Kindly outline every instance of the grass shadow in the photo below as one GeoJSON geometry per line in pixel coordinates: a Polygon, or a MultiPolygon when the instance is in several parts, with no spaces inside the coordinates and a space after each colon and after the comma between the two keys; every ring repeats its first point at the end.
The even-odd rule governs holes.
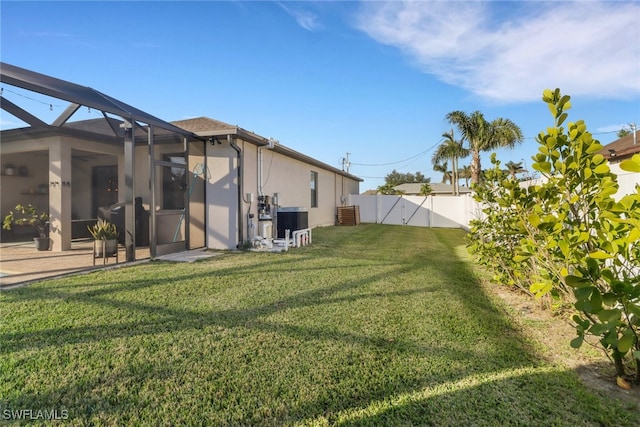
{"type": "MultiPolygon", "coordinates": [[[[65,405],[81,423],[153,423],[152,418],[180,424],[203,423],[243,425],[330,424],[431,424],[431,419],[460,420],[465,411],[474,411],[472,419],[482,424],[498,405],[510,405],[527,420],[556,420],[574,409],[570,406],[545,415],[542,409],[561,399],[576,399],[575,407],[587,402],[601,402],[577,388],[574,377],[546,364],[531,344],[484,293],[469,263],[455,253],[461,237],[454,232],[378,226],[321,230],[314,233],[314,245],[284,254],[251,254],[218,257],[189,265],[154,263],[31,286],[2,295],[2,305],[18,311],[7,320],[14,324],[0,333],[3,358],[3,407],[65,405]],[[29,378],[51,377],[39,385],[29,378]]],[[[596,424],[599,417],[582,411],[577,418],[596,424]]],[[[510,411],[502,409],[497,419],[504,419],[510,411]]]]}

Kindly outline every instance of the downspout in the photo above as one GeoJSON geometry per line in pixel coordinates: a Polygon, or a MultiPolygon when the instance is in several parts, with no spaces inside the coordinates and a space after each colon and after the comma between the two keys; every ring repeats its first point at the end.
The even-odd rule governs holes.
{"type": "Polygon", "coordinates": [[[236,144],[235,140],[231,135],[227,135],[227,140],[231,147],[235,150],[237,154],[238,166],[238,203],[238,242],[237,247],[241,246],[243,242],[243,183],[243,156],[240,147],[236,144]]]}
{"type": "Polygon", "coordinates": [[[257,155],[258,159],[257,164],[257,183],[258,195],[259,197],[263,196],[263,184],[262,180],[263,152],[263,147],[259,146],[257,148],[257,155]]]}

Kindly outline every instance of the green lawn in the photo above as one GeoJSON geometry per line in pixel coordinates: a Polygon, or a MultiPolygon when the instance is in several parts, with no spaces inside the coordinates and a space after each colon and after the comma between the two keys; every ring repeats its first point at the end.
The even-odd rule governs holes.
{"type": "Polygon", "coordinates": [[[637,425],[639,413],[583,388],[574,372],[546,361],[539,353],[541,346],[523,335],[500,303],[485,295],[464,248],[463,231],[366,224],[355,227],[335,227],[314,230],[314,245],[284,253],[228,253],[193,264],[155,262],[43,282],[0,294],[0,422],[10,409],[53,410],[69,415],[64,424],[127,425],[474,425],[621,425],[637,425]]]}

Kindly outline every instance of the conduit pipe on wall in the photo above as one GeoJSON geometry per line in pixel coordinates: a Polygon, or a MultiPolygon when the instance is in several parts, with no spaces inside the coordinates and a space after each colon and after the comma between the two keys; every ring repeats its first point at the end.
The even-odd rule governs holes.
{"type": "Polygon", "coordinates": [[[257,182],[258,196],[261,197],[263,196],[263,190],[262,186],[263,184],[262,179],[263,147],[258,145],[257,150],[257,154],[258,158],[257,165],[257,182]]]}
{"type": "Polygon", "coordinates": [[[269,138],[268,142],[266,146],[258,146],[257,151],[257,155],[258,159],[257,164],[257,174],[258,196],[263,196],[263,152],[264,148],[272,150],[274,149],[275,144],[279,144],[279,141],[273,138],[269,138]]]}
{"type": "Polygon", "coordinates": [[[238,145],[236,144],[235,140],[231,135],[227,135],[227,140],[231,147],[236,151],[238,164],[237,170],[238,176],[238,236],[238,242],[237,246],[240,247],[243,243],[243,199],[244,195],[243,174],[243,155],[242,151],[238,145]]]}

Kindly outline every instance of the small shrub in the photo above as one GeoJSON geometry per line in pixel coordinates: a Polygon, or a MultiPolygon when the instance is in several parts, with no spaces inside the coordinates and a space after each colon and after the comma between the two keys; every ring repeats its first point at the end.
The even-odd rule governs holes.
{"type": "Polygon", "coordinates": [[[37,231],[39,238],[46,238],[50,215],[45,211],[41,210],[38,206],[31,204],[26,205],[17,204],[15,208],[6,215],[3,221],[3,229],[7,230],[11,230],[13,225],[27,225],[32,227],[37,231]]]}
{"type": "Polygon", "coordinates": [[[115,225],[105,220],[99,219],[97,223],[92,226],[87,227],[89,231],[95,240],[112,240],[117,239],[118,233],[117,229],[115,225]]]}
{"type": "MultiPolygon", "coordinates": [[[[634,361],[636,383],[640,381],[640,188],[617,201],[612,197],[618,190],[617,179],[600,153],[602,145],[592,137],[583,121],[568,123],[566,131],[562,126],[568,116],[566,112],[570,107],[570,97],[557,90],[544,90],[543,98],[554,118],[554,125],[537,136],[539,147],[532,166],[546,178],[546,182],[526,188],[494,171],[486,183],[476,189],[476,198],[486,205],[485,218],[474,223],[471,235],[471,250],[483,264],[490,265],[497,274],[495,279],[521,286],[528,284],[529,291],[537,297],[551,296],[557,301],[571,301],[576,311],[573,318],[578,336],[570,342],[572,347],[580,347],[588,334],[597,337],[601,346],[614,361],[618,376],[624,377],[626,361],[634,361]]],[[[640,171],[640,155],[620,164],[624,169],[640,171]]],[[[500,164],[492,158],[497,169],[500,164]]]]}

